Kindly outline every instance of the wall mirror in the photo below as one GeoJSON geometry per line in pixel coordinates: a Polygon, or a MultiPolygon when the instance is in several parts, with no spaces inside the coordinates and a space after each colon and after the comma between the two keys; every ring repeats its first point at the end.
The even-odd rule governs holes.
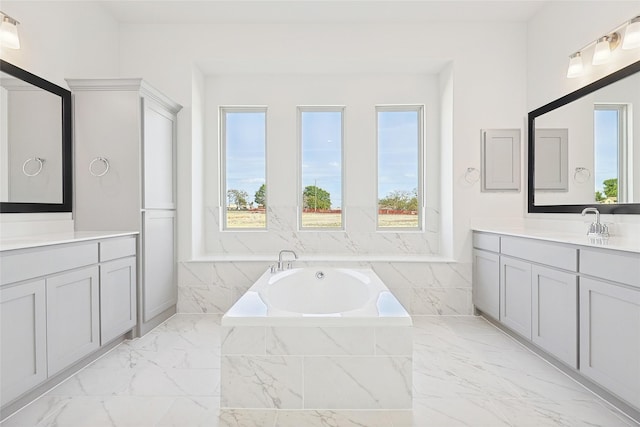
{"type": "Polygon", "coordinates": [[[529,113],[528,118],[528,211],[532,213],[579,213],[587,206],[597,207],[601,213],[620,214],[640,214],[640,60],[616,72],[529,113]]]}
{"type": "Polygon", "coordinates": [[[71,92],[1,59],[0,64],[0,213],[60,212],[72,212],[71,92]]]}

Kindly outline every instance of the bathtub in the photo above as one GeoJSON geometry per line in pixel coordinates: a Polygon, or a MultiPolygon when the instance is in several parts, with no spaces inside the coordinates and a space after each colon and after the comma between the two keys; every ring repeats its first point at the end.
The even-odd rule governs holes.
{"type": "Polygon", "coordinates": [[[412,320],[408,313],[373,270],[324,267],[305,267],[276,272],[266,271],[224,315],[221,322],[221,408],[324,409],[410,409],[412,400],[412,320]]]}
{"type": "Polygon", "coordinates": [[[224,314],[221,325],[292,326],[406,325],[412,326],[411,317],[372,269],[358,269],[315,267],[305,267],[286,270],[274,273],[267,270],[236,303],[224,314]]]}

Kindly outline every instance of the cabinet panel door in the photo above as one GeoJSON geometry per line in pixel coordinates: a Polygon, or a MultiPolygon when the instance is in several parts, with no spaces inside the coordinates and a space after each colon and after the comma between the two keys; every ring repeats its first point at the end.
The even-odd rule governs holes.
{"type": "Polygon", "coordinates": [[[514,259],[500,256],[500,319],[503,324],[526,338],[531,339],[531,264],[514,259]]]}
{"type": "Polygon", "coordinates": [[[578,341],[577,316],[578,292],[577,275],[539,266],[532,266],[532,273],[532,341],[572,367],[577,368],[578,341]]]}
{"type": "Polygon", "coordinates": [[[482,191],[520,191],[521,174],[520,173],[520,129],[491,129],[482,131],[482,144],[481,155],[482,159],[481,176],[481,187],[482,191]]]}
{"type": "Polygon", "coordinates": [[[143,320],[146,322],[177,303],[177,293],[175,247],[175,211],[148,211],[143,213],[142,258],[143,272],[142,276],[143,320]]]}
{"type": "Polygon", "coordinates": [[[74,205],[74,215],[76,230],[139,230],[140,190],[140,101],[138,91],[114,91],[98,90],[74,92],[74,188],[75,192],[74,205]],[[106,171],[106,164],[100,160],[92,161],[103,157],[109,164],[109,171],[102,176],[93,176],[91,172],[98,175],[106,171]]]}
{"type": "Polygon", "coordinates": [[[473,304],[484,313],[496,319],[499,319],[500,309],[499,303],[500,289],[500,281],[499,277],[500,269],[500,264],[499,255],[481,250],[473,250],[473,304]]]}
{"type": "Polygon", "coordinates": [[[46,279],[47,305],[47,343],[48,375],[52,375],[75,362],[99,347],[99,298],[98,265],[73,271],[46,279]]]}
{"type": "Polygon", "coordinates": [[[580,277],[580,371],[604,387],[636,407],[640,407],[640,290],[624,287],[601,281],[580,277]]]}
{"type": "Polygon", "coordinates": [[[45,280],[40,280],[12,287],[0,289],[0,404],[4,405],[35,386],[47,378],[46,353],[46,317],[45,294],[45,280]]]}
{"type": "Polygon", "coordinates": [[[144,98],[144,120],[143,143],[144,171],[144,209],[175,209],[174,192],[174,158],[175,116],[158,106],[148,98],[144,98]]]}
{"type": "Polygon", "coordinates": [[[133,328],[136,324],[136,257],[130,257],[104,263],[100,267],[100,314],[101,346],[133,328]]]}

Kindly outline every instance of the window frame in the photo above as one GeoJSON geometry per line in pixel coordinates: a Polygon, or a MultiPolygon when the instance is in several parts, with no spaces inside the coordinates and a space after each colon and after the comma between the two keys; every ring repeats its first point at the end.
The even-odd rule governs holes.
{"type": "Polygon", "coordinates": [[[375,181],[375,224],[376,232],[392,232],[415,233],[421,233],[425,231],[425,222],[424,218],[426,194],[425,195],[426,183],[425,165],[426,161],[425,155],[426,149],[426,106],[423,104],[380,104],[375,106],[375,132],[376,136],[375,153],[376,164],[375,181]],[[417,148],[418,162],[417,194],[418,202],[418,223],[417,227],[381,227],[379,219],[379,202],[380,198],[379,189],[379,182],[380,170],[379,155],[380,149],[379,112],[416,112],[418,117],[418,150],[417,148]]]}
{"type": "MultiPolygon", "coordinates": [[[[220,198],[219,202],[221,214],[220,231],[225,232],[264,231],[268,231],[268,212],[265,208],[265,227],[254,227],[240,228],[228,227],[227,218],[228,207],[227,196],[227,140],[226,135],[227,113],[264,113],[264,153],[265,151],[264,162],[265,166],[264,170],[265,186],[267,185],[268,169],[268,154],[267,147],[268,108],[266,105],[244,106],[227,106],[221,105],[218,109],[219,137],[219,184],[220,198]]],[[[266,206],[268,206],[268,187],[266,187],[265,196],[266,206]]]]}
{"type": "Polygon", "coordinates": [[[297,163],[297,215],[298,231],[311,231],[315,232],[322,231],[345,231],[345,189],[346,185],[345,150],[345,129],[346,105],[298,105],[296,107],[297,163]],[[341,115],[341,142],[340,150],[341,162],[340,169],[341,177],[340,194],[341,200],[340,227],[315,227],[303,226],[302,217],[304,205],[303,194],[304,189],[303,178],[303,169],[302,122],[302,115],[307,112],[339,112],[341,115]]]}

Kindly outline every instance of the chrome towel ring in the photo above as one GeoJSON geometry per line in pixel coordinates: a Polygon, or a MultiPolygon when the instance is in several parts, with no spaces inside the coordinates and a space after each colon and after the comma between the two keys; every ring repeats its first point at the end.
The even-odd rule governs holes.
{"type": "Polygon", "coordinates": [[[45,159],[38,157],[31,157],[33,158],[29,158],[23,163],[22,168],[23,173],[28,177],[34,177],[40,174],[42,171],[44,165],[45,159]],[[28,173],[26,169],[28,164],[33,161],[34,162],[38,162],[39,164],[38,169],[33,173],[28,173]]]}
{"type": "Polygon", "coordinates": [[[90,162],[89,166],[89,170],[90,174],[96,177],[101,177],[107,174],[110,168],[109,160],[103,157],[96,157],[90,162]],[[100,173],[96,173],[94,170],[94,164],[97,162],[102,162],[104,165],[104,169],[105,170],[100,173]]]}

